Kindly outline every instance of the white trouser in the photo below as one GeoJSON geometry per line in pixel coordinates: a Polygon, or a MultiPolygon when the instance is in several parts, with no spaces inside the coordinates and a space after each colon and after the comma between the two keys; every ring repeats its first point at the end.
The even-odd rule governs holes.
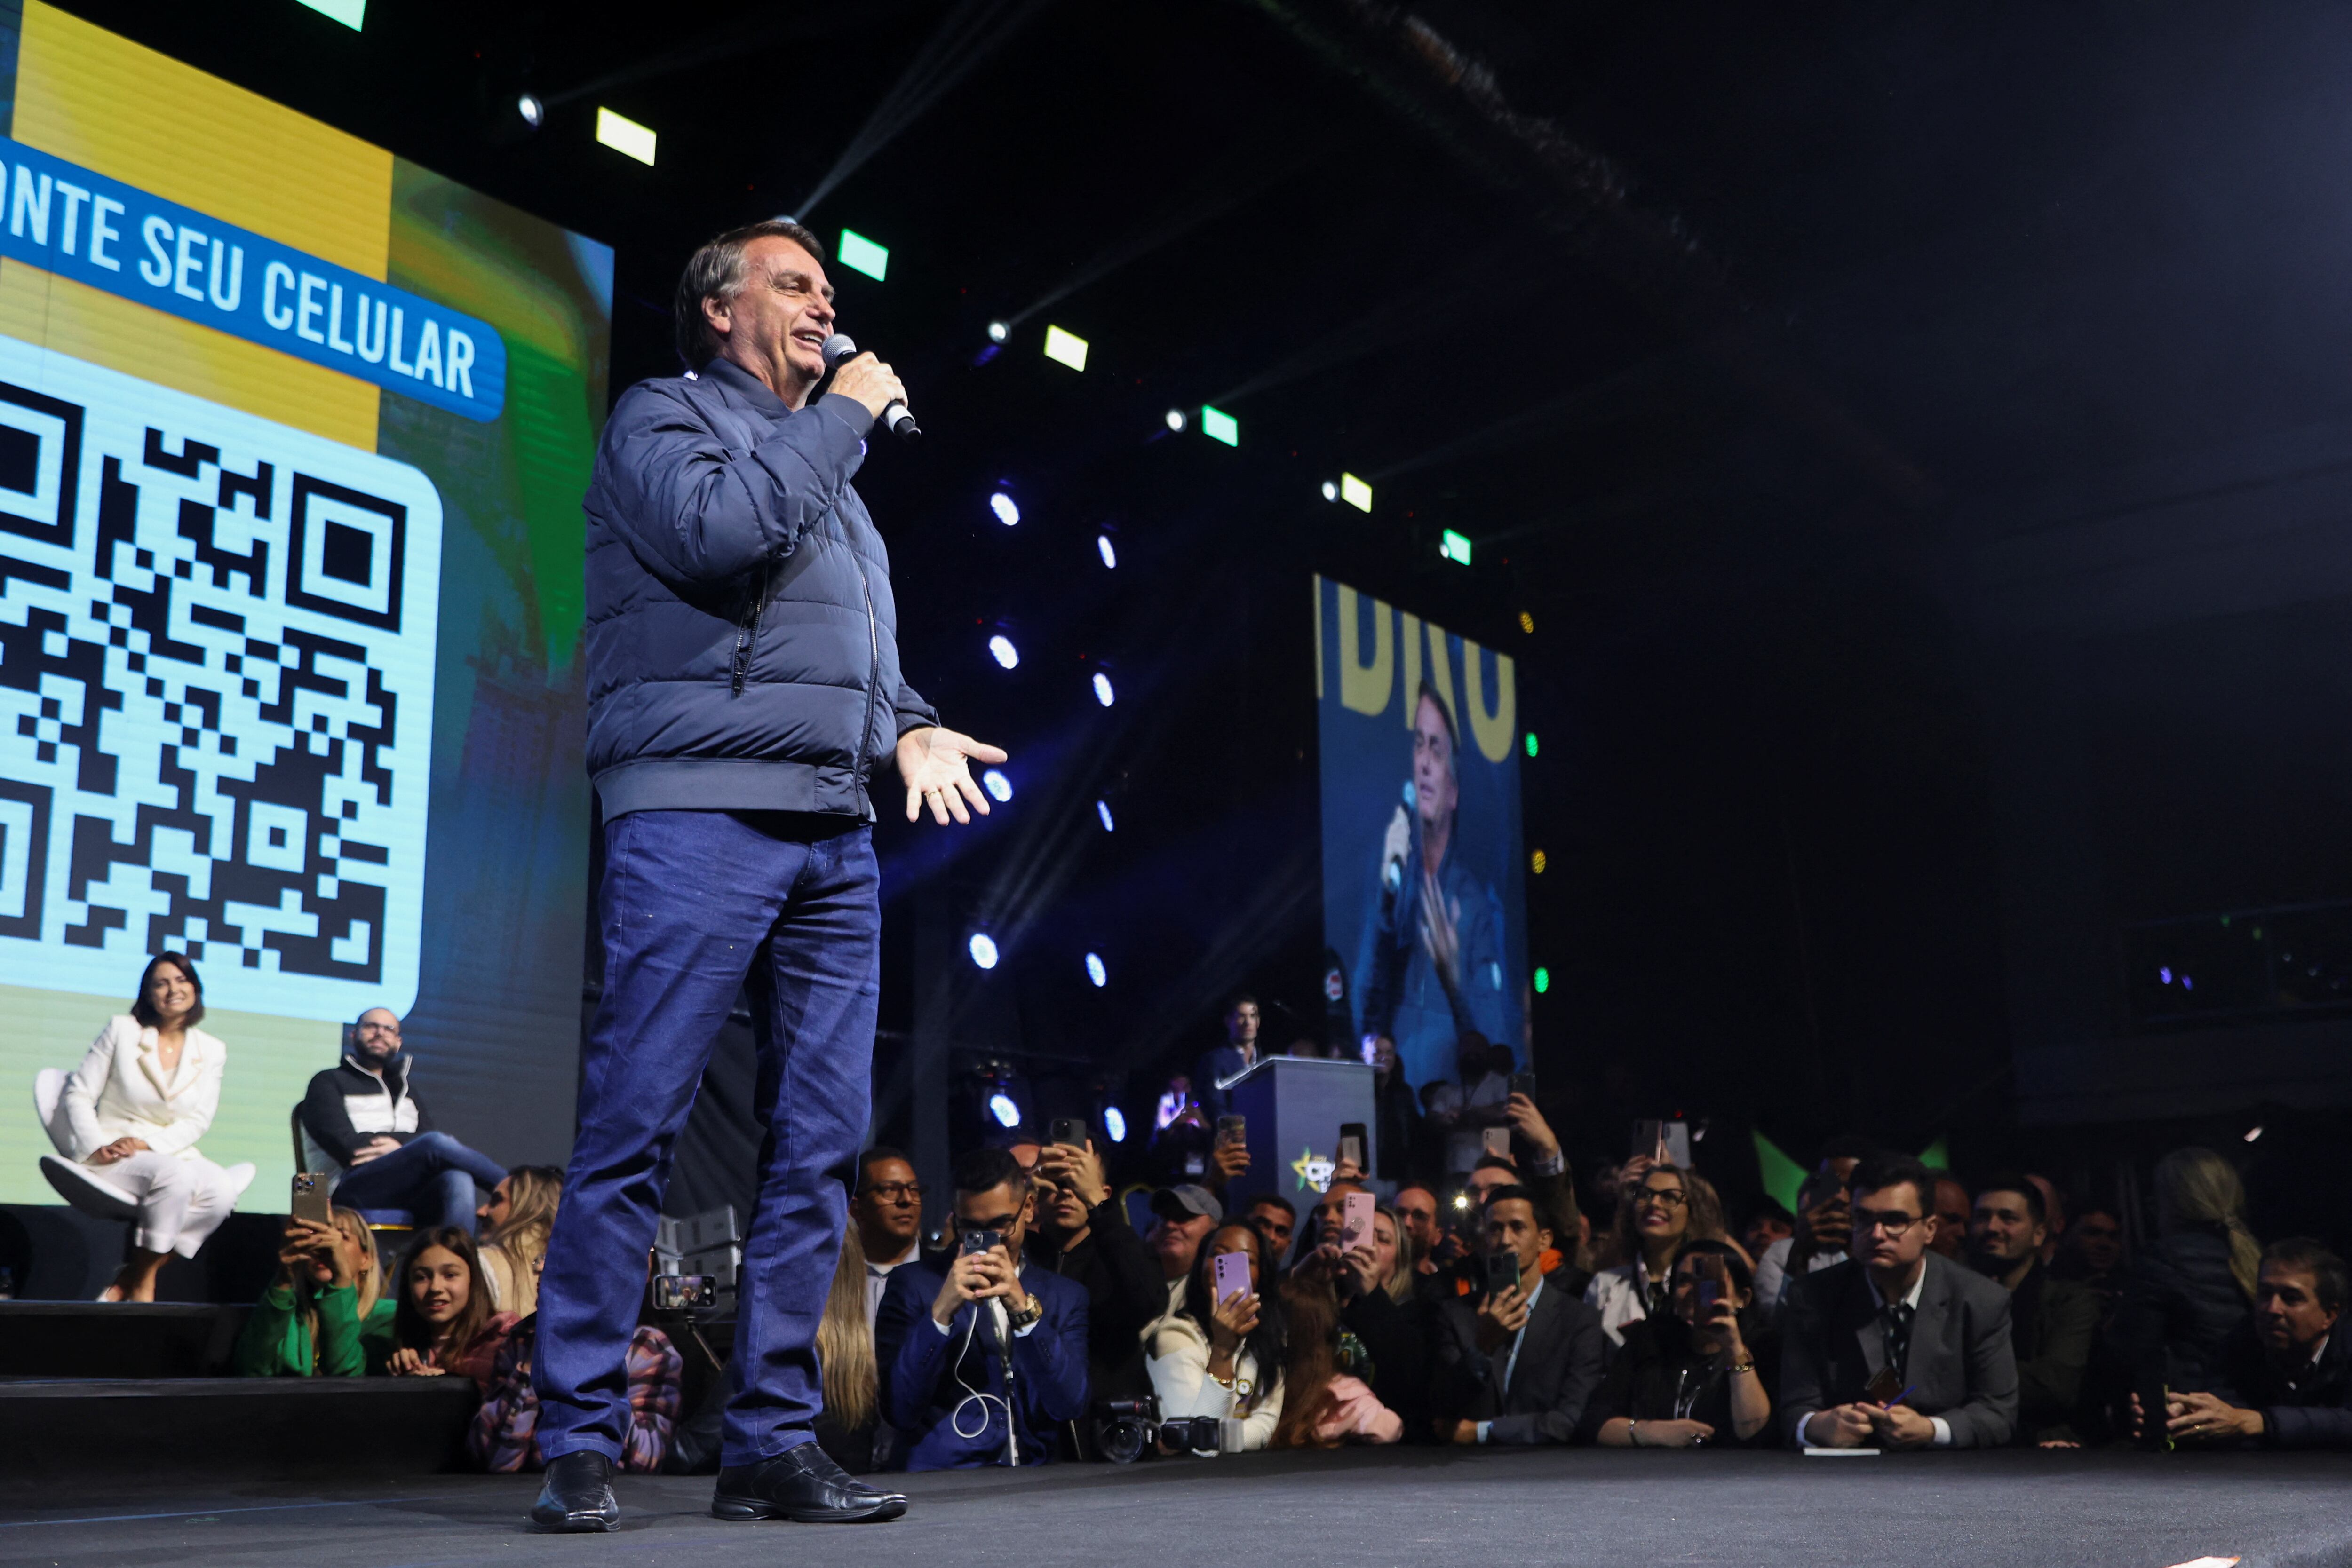
{"type": "Polygon", "coordinates": [[[199,1155],[186,1157],[148,1150],[105,1166],[87,1167],[110,1185],[127,1192],[138,1205],[132,1238],[137,1248],[154,1253],[174,1251],[191,1259],[232,1211],[236,1195],[222,1167],[199,1155]]]}

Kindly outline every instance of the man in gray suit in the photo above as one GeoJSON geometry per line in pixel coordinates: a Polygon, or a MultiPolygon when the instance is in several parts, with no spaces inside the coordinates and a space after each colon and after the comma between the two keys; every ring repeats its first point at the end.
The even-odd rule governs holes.
{"type": "Polygon", "coordinates": [[[1933,1252],[1935,1175],[1915,1159],[1891,1157],[1864,1162],[1853,1179],[1853,1257],[1847,1261],[1790,1281],[1782,1315],[1781,1411],[1789,1438],[1796,1446],[1894,1448],[1997,1447],[2008,1441],[2018,1419],[2019,1379],[2011,1338],[2011,1297],[2000,1286],[1933,1252]]]}
{"type": "Polygon", "coordinates": [[[1461,1444],[1532,1445],[1570,1442],[1602,1375],[1607,1346],[1600,1315],[1575,1290],[1557,1287],[1540,1271],[1540,1257],[1554,1245],[1554,1233],[1541,1220],[1532,1191],[1517,1185],[1490,1190],[1484,1207],[1489,1289],[1476,1306],[1459,1299],[1443,1301],[1436,1326],[1434,1397],[1439,1438],[1461,1444]],[[1507,1284],[1514,1261],[1519,1284],[1507,1284]]]}

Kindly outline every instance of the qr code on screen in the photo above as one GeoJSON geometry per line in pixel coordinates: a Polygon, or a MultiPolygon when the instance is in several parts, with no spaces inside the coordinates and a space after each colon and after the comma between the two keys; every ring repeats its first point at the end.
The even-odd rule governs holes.
{"type": "Polygon", "coordinates": [[[199,964],[210,1005],[294,1017],[344,1019],[374,1004],[406,1010],[417,990],[441,528],[438,492],[414,466],[0,337],[0,982],[128,998],[148,954],[177,947],[199,964]]]}

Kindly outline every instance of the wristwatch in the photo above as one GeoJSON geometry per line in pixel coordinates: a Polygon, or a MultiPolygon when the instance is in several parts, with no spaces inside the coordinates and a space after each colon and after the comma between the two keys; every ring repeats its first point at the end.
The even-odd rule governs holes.
{"type": "Polygon", "coordinates": [[[1030,1328],[1041,1319],[1044,1312],[1043,1302],[1034,1296],[1030,1296],[1025,1306],[1008,1312],[1008,1322],[1015,1332],[1030,1328]]]}

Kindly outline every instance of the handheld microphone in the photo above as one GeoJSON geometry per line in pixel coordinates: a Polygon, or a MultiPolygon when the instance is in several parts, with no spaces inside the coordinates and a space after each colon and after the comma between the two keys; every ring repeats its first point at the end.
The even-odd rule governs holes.
{"type": "MultiPolygon", "coordinates": [[[[882,412],[881,420],[894,434],[904,440],[911,440],[920,437],[922,432],[904,402],[893,400],[882,412]]],[[[854,340],[845,334],[836,333],[828,337],[822,346],[822,353],[829,371],[856,356],[859,350],[854,340]]]]}

